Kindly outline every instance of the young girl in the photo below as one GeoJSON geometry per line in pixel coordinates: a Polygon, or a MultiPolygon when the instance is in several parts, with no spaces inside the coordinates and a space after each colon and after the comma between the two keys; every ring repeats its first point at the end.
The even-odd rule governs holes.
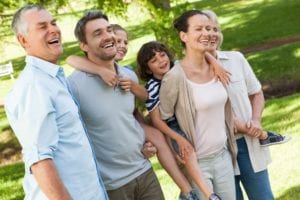
{"type": "Polygon", "coordinates": [[[198,187],[205,195],[207,199],[220,199],[218,196],[210,191],[202,177],[202,174],[198,166],[196,157],[194,149],[188,140],[186,134],[180,130],[180,129],[175,116],[170,119],[166,122],[161,119],[158,107],[159,103],[159,93],[161,81],[163,77],[170,69],[173,65],[172,57],[166,46],[158,42],[148,42],[142,46],[138,53],[137,58],[138,66],[139,64],[140,75],[143,80],[147,81],[146,88],[148,92],[148,99],[146,102],[146,108],[148,109],[150,117],[154,126],[171,138],[172,146],[174,150],[181,158],[184,162],[186,168],[189,175],[198,187]]]}

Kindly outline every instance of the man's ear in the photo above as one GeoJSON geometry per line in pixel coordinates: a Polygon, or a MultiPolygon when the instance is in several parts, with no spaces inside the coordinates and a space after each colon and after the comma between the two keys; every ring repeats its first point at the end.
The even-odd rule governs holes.
{"type": "Polygon", "coordinates": [[[88,52],[89,49],[87,44],[83,42],[80,42],[80,45],[79,45],[82,51],[87,52],[88,52]]]}
{"type": "Polygon", "coordinates": [[[18,41],[24,49],[27,49],[29,46],[29,44],[25,35],[21,34],[17,34],[17,36],[16,36],[18,41]]]}

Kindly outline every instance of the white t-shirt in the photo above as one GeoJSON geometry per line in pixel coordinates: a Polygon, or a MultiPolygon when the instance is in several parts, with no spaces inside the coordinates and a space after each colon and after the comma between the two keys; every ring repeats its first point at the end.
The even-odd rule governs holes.
{"type": "Polygon", "coordinates": [[[227,137],[226,134],[225,115],[224,110],[227,99],[227,95],[226,91],[221,82],[217,81],[215,78],[210,81],[206,83],[202,84],[192,82],[188,80],[188,84],[189,84],[192,90],[194,100],[196,109],[195,128],[196,132],[195,141],[195,147],[197,158],[204,158],[213,154],[217,152],[226,146],[227,137]]]}

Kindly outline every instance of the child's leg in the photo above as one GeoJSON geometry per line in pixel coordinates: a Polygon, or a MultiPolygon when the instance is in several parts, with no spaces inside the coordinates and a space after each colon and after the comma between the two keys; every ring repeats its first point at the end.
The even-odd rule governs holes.
{"type": "MultiPolygon", "coordinates": [[[[193,151],[191,152],[183,158],[187,172],[194,182],[198,187],[205,195],[207,199],[209,198],[212,193],[212,190],[205,181],[203,177],[203,175],[199,167],[197,162],[196,153],[193,151]]],[[[180,128],[176,119],[173,119],[168,122],[168,126],[180,135],[187,139],[188,140],[186,135],[180,128]]],[[[177,154],[179,154],[179,149],[178,145],[175,140],[172,140],[172,145],[177,154]]]]}
{"type": "Polygon", "coordinates": [[[209,187],[205,181],[203,177],[203,175],[198,165],[196,155],[194,151],[184,157],[183,160],[185,161],[185,165],[187,172],[194,182],[203,193],[205,194],[206,198],[207,200],[213,192],[212,193],[212,188],[209,187]]]}
{"type": "Polygon", "coordinates": [[[146,138],[149,141],[157,148],[157,155],[158,159],[163,167],[171,177],[178,186],[182,192],[182,193],[187,194],[191,191],[191,187],[187,179],[183,174],[179,168],[171,149],[170,148],[166,141],[165,137],[164,136],[161,132],[154,128],[145,124],[142,125],[142,126],[145,132],[146,138]]]}

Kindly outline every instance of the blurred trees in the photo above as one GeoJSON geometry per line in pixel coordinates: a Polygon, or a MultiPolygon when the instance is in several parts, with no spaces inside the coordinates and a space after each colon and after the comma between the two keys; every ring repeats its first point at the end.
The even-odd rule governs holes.
{"type": "MultiPolygon", "coordinates": [[[[184,0],[90,0],[85,2],[88,8],[99,9],[108,14],[112,14],[112,15],[126,18],[130,20],[130,18],[126,15],[128,7],[131,3],[135,3],[140,9],[144,10],[150,14],[151,18],[151,24],[153,24],[152,28],[157,40],[158,40],[168,45],[174,53],[180,53],[180,43],[178,39],[177,35],[172,27],[172,23],[173,19],[185,10],[189,8],[192,9],[191,5],[184,0]]],[[[52,13],[57,13],[64,8],[67,8],[70,12],[70,10],[77,11],[78,7],[72,7],[72,4],[76,3],[76,1],[68,0],[18,0],[20,1],[12,0],[0,1],[0,21],[2,25],[0,28],[0,38],[13,33],[10,30],[10,23],[12,18],[12,14],[20,7],[27,4],[38,4],[43,6],[47,9],[52,13]]]]}

